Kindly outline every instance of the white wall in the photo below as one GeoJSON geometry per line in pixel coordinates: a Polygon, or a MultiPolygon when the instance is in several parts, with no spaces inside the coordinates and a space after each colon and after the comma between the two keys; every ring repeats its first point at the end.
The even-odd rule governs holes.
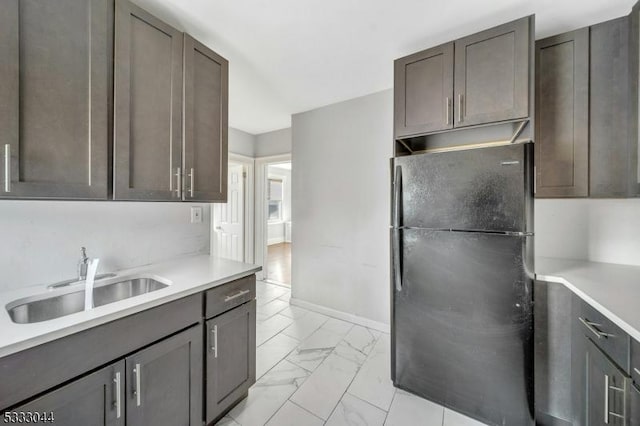
{"type": "Polygon", "coordinates": [[[228,140],[229,152],[242,155],[253,158],[255,155],[255,149],[256,137],[249,133],[230,127],[228,135],[228,140]]]}
{"type": "Polygon", "coordinates": [[[86,246],[88,256],[101,258],[99,273],[148,264],[180,256],[209,253],[210,206],[206,204],[197,204],[203,207],[203,223],[190,224],[190,203],[173,203],[93,202],[15,201],[3,200],[0,204],[0,291],[24,286],[56,282],[77,276],[77,262],[80,257],[80,246],[86,246]]]}
{"type": "Polygon", "coordinates": [[[260,134],[256,136],[255,151],[255,157],[264,157],[284,154],[288,154],[292,152],[292,132],[291,128],[286,128],[266,133],[260,134]]]}
{"type": "Polygon", "coordinates": [[[378,93],[294,115],[292,119],[293,213],[295,229],[293,236],[292,292],[294,298],[383,323],[389,323],[389,159],[392,155],[393,90],[378,93]]]}
{"type": "Polygon", "coordinates": [[[582,259],[600,262],[640,265],[640,199],[603,200],[599,199],[577,200],[536,200],[535,222],[536,242],[536,255],[582,259]]]}

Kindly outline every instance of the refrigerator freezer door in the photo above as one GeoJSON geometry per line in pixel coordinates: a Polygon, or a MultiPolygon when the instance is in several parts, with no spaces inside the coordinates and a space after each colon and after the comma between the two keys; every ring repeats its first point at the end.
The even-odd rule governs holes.
{"type": "Polygon", "coordinates": [[[532,297],[532,281],[524,269],[523,254],[526,237],[495,234],[437,231],[418,229],[401,229],[402,283],[393,287],[392,342],[392,376],[396,386],[492,425],[533,425],[532,297]]]}
{"type": "Polygon", "coordinates": [[[396,198],[400,205],[400,225],[419,228],[522,232],[530,232],[532,223],[528,223],[533,189],[532,182],[532,144],[517,144],[504,146],[448,152],[415,155],[395,158],[394,171],[400,166],[401,176],[399,180],[401,186],[400,197],[396,198]]]}

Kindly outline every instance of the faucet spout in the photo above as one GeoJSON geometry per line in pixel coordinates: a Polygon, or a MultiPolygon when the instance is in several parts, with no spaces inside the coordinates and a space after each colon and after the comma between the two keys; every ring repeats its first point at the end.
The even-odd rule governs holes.
{"type": "Polygon", "coordinates": [[[94,302],[93,295],[94,283],[100,259],[97,258],[88,260],[88,267],[87,274],[85,282],[85,310],[90,310],[94,308],[94,302]]]}
{"type": "Polygon", "coordinates": [[[79,261],[78,262],[78,281],[82,281],[86,279],[87,275],[87,271],[89,259],[87,256],[85,247],[81,247],[81,257],[79,261]]]}

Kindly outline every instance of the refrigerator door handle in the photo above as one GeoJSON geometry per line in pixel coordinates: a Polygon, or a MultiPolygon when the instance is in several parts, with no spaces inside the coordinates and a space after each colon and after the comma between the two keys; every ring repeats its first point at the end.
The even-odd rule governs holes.
{"type": "Polygon", "coordinates": [[[400,229],[394,228],[392,233],[393,237],[392,247],[393,267],[393,278],[396,291],[401,292],[402,290],[402,230],[400,229]]]}
{"type": "Polygon", "coordinates": [[[400,205],[402,190],[402,168],[399,164],[395,168],[395,172],[393,184],[393,214],[392,223],[394,228],[399,228],[401,225],[401,209],[400,205]]]}
{"type": "Polygon", "coordinates": [[[402,178],[402,167],[398,164],[395,168],[393,187],[393,230],[392,235],[393,277],[395,288],[399,293],[402,289],[402,233],[401,229],[402,223],[401,214],[402,178]]]}

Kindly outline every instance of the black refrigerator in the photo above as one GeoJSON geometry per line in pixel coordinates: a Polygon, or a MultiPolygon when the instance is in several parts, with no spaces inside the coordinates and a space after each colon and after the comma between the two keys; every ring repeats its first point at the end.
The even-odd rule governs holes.
{"type": "Polygon", "coordinates": [[[392,379],[395,386],[491,425],[523,426],[534,424],[533,380],[533,144],[525,143],[437,153],[427,153],[394,158],[392,164],[391,286],[392,290],[392,379]]]}

